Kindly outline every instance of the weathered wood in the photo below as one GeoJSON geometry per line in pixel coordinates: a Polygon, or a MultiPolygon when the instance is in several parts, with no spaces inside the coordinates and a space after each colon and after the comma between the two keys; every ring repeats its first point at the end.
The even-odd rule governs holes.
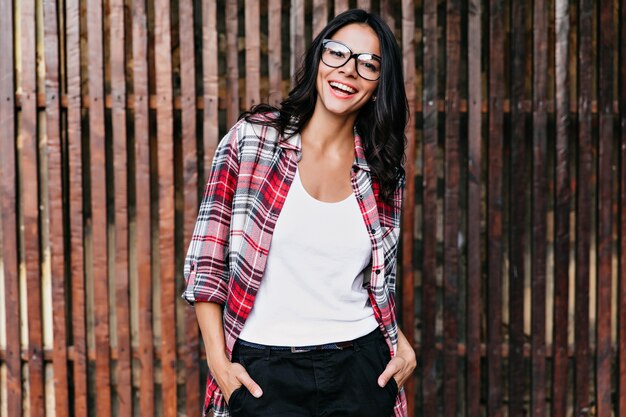
{"type": "Polygon", "coordinates": [[[552,390],[551,413],[552,417],[563,417],[567,416],[568,364],[567,350],[568,338],[569,288],[569,256],[570,246],[569,223],[571,196],[569,150],[570,127],[569,106],[569,81],[568,74],[569,52],[569,23],[568,2],[563,0],[557,0],[555,5],[556,11],[556,52],[555,56],[556,94],[556,190],[554,252],[554,302],[552,390]]]}
{"type": "Polygon", "coordinates": [[[349,9],[349,4],[348,0],[334,0],[334,12],[335,16],[349,9]]]}
{"type": "Polygon", "coordinates": [[[4,327],[6,346],[6,354],[2,361],[6,371],[6,379],[2,382],[6,384],[6,402],[4,406],[9,416],[21,416],[22,400],[21,366],[20,351],[20,324],[18,246],[16,176],[17,164],[16,156],[15,105],[14,96],[15,88],[13,14],[12,1],[0,0],[0,27],[5,29],[2,37],[0,35],[0,49],[5,52],[0,55],[0,138],[0,205],[2,250],[1,263],[3,270],[4,310],[7,321],[4,327]]]}
{"type": "Polygon", "coordinates": [[[395,24],[394,9],[394,5],[391,0],[380,0],[380,14],[383,19],[395,34],[395,24]]]}
{"type": "Polygon", "coordinates": [[[371,0],[357,0],[357,8],[364,9],[362,10],[370,11],[371,7],[371,0]]]}
{"type": "Polygon", "coordinates": [[[60,72],[58,50],[59,52],[57,5],[55,1],[44,0],[45,87],[47,101],[46,106],[47,168],[48,193],[49,221],[50,266],[52,284],[53,340],[53,362],[55,413],[57,417],[68,417],[69,411],[66,335],[66,321],[65,264],[64,229],[63,166],[61,134],[59,76],[60,72]]]}
{"type": "Polygon", "coordinates": [[[620,169],[619,173],[620,183],[619,217],[620,221],[619,230],[619,272],[618,313],[618,344],[620,348],[618,355],[618,399],[616,415],[626,415],[626,353],[624,349],[626,345],[626,80],[626,53],[622,52],[626,44],[626,0],[620,1],[621,23],[619,27],[620,45],[622,49],[620,55],[619,76],[621,80],[619,95],[619,100],[621,139],[620,169]]]}
{"type": "Polygon", "coordinates": [[[283,98],[282,75],[282,62],[281,53],[282,49],[281,28],[281,0],[268,0],[268,41],[269,45],[268,49],[269,95],[269,104],[277,106],[283,98]]]}
{"type": "MultiPolygon", "coordinates": [[[[204,108],[203,117],[203,152],[204,156],[203,167],[204,177],[199,185],[204,185],[209,173],[211,163],[219,138],[218,109],[219,94],[218,59],[217,7],[215,2],[205,2],[202,7],[203,35],[202,57],[203,61],[203,86],[204,90],[203,97],[204,108]]],[[[273,74],[276,79],[275,64],[271,59],[277,56],[280,64],[280,46],[277,51],[272,48],[269,52],[270,80],[273,74]]],[[[270,9],[270,18],[269,28],[271,37],[273,23],[276,18],[274,9],[270,9]]],[[[275,78],[270,84],[270,98],[276,85],[275,78]]],[[[275,7],[278,0],[271,0],[269,5],[275,7]]],[[[280,10],[278,10],[278,17],[280,20],[280,10]]],[[[270,36],[270,45],[273,45],[272,40],[270,36]]],[[[280,78],[280,66],[278,74],[280,78]]],[[[199,195],[202,187],[199,187],[199,195]]]]}
{"type": "Polygon", "coordinates": [[[460,156],[459,152],[460,132],[459,92],[461,71],[460,65],[461,55],[461,5],[459,0],[447,0],[446,5],[446,73],[445,92],[446,102],[445,133],[445,170],[444,226],[443,305],[443,334],[444,342],[443,379],[443,395],[445,399],[443,406],[443,416],[448,417],[457,416],[458,368],[457,345],[459,340],[458,329],[459,262],[460,256],[459,250],[460,206],[459,196],[460,188],[460,156]]]}
{"type": "Polygon", "coordinates": [[[26,278],[28,326],[28,346],[30,359],[28,369],[29,411],[35,415],[43,415],[45,411],[44,400],[45,389],[44,387],[43,340],[41,278],[40,235],[39,223],[40,219],[38,151],[36,94],[36,59],[35,2],[23,2],[20,8],[21,38],[21,83],[20,88],[23,95],[20,132],[22,147],[21,151],[19,200],[22,206],[23,219],[21,236],[24,253],[19,261],[24,263],[26,278]]]}
{"type": "Polygon", "coordinates": [[[590,249],[592,209],[590,200],[591,186],[595,181],[595,176],[592,170],[593,163],[591,103],[593,88],[592,54],[593,2],[589,0],[580,0],[578,4],[578,128],[578,162],[577,173],[576,250],[575,342],[576,348],[575,375],[574,416],[583,415],[589,411],[590,402],[589,398],[590,364],[591,360],[590,349],[590,313],[589,309],[590,265],[590,249]]]}
{"type": "Polygon", "coordinates": [[[614,136],[612,103],[614,86],[613,82],[614,50],[616,46],[614,36],[614,1],[602,0],[599,7],[599,24],[602,29],[599,36],[599,80],[598,84],[599,96],[598,178],[597,241],[597,287],[596,362],[596,380],[595,380],[597,412],[597,417],[608,417],[612,415],[611,385],[612,339],[612,259],[612,225],[613,164],[612,157],[614,136]]]}
{"type": "Polygon", "coordinates": [[[246,92],[245,105],[246,109],[251,107],[260,103],[260,9],[260,5],[258,1],[254,0],[246,0],[245,5],[245,44],[246,92]]]}
{"type": "Polygon", "coordinates": [[[480,327],[482,298],[481,299],[482,266],[481,222],[482,184],[482,113],[481,60],[481,2],[477,0],[469,0],[468,33],[468,123],[468,158],[467,175],[468,179],[467,230],[468,239],[467,252],[467,295],[466,299],[467,307],[467,351],[466,408],[468,417],[478,417],[482,414],[480,408],[481,356],[481,331],[480,327]]]}
{"type": "Polygon", "coordinates": [[[503,150],[503,115],[502,104],[504,96],[504,4],[503,0],[491,0],[489,6],[489,79],[488,83],[489,121],[487,205],[487,269],[488,273],[487,284],[487,314],[489,318],[487,325],[488,354],[487,365],[487,381],[489,388],[487,398],[487,416],[496,417],[502,416],[502,362],[499,350],[502,342],[502,302],[503,206],[502,202],[503,150]]]}
{"type": "Polygon", "coordinates": [[[527,138],[526,125],[526,114],[523,110],[523,103],[526,97],[525,86],[528,78],[525,63],[527,58],[526,37],[526,16],[531,7],[527,0],[512,2],[512,27],[511,104],[510,109],[511,125],[510,156],[510,212],[509,263],[509,331],[510,349],[508,377],[509,404],[508,411],[510,417],[524,417],[524,397],[527,385],[524,363],[524,313],[525,259],[528,189],[528,180],[529,176],[527,150],[530,142],[527,138]]]}
{"type": "Polygon", "coordinates": [[[153,334],[152,280],[151,249],[151,205],[150,156],[148,106],[149,97],[148,82],[147,18],[145,1],[132,1],[133,88],[136,99],[134,108],[135,176],[134,180],[136,213],[135,218],[135,235],[132,243],[135,248],[137,283],[137,299],[139,363],[140,374],[139,381],[139,407],[144,414],[151,417],[154,413],[154,393],[153,334]]]}
{"type": "MultiPolygon", "coordinates": [[[[194,49],[194,35],[193,31],[194,15],[193,0],[180,0],[178,4],[179,8],[180,79],[181,84],[182,108],[181,115],[184,204],[183,215],[184,228],[183,241],[190,242],[198,207],[198,165],[196,139],[196,117],[194,49]]],[[[201,415],[199,360],[199,347],[200,337],[196,318],[194,310],[175,302],[182,314],[184,333],[183,341],[185,348],[183,359],[184,363],[185,397],[186,416],[201,415]]],[[[175,271],[174,278],[176,293],[180,292],[182,281],[175,271]]],[[[251,68],[247,65],[247,71],[251,68]]]]}
{"type": "Polygon", "coordinates": [[[239,106],[239,80],[238,57],[238,25],[237,23],[238,9],[236,1],[228,1],[225,8],[226,10],[226,65],[227,69],[226,78],[226,122],[229,128],[236,122],[240,111],[239,106]]]}
{"type": "Polygon", "coordinates": [[[303,61],[305,52],[305,40],[304,36],[305,22],[305,4],[304,0],[291,0],[290,21],[290,45],[291,49],[290,70],[291,86],[294,86],[295,78],[294,80],[295,74],[303,61]]]}
{"type": "Polygon", "coordinates": [[[437,405],[437,372],[436,367],[437,353],[435,349],[436,295],[437,264],[436,260],[437,232],[437,169],[436,165],[438,136],[437,132],[438,118],[436,102],[438,96],[437,81],[437,7],[436,2],[425,2],[423,14],[424,49],[423,54],[423,144],[423,222],[422,226],[423,234],[422,299],[421,327],[422,333],[421,341],[424,347],[419,361],[422,374],[422,381],[423,413],[428,416],[436,415],[437,405]]]}
{"type": "Polygon", "coordinates": [[[115,299],[116,333],[115,337],[118,356],[115,371],[115,406],[114,415],[132,415],[131,356],[130,333],[129,269],[128,225],[128,194],[126,110],[126,97],[124,48],[126,36],[124,26],[124,0],[110,0],[108,9],[109,13],[110,34],[109,38],[110,52],[110,79],[112,102],[111,107],[115,194],[114,198],[115,208],[114,218],[115,230],[115,299]]]}
{"type": "Polygon", "coordinates": [[[313,0],[312,25],[312,37],[315,38],[327,24],[328,16],[328,4],[327,0],[313,0]]]}
{"type": "MultiPolygon", "coordinates": [[[[415,105],[416,101],[415,82],[415,19],[412,1],[403,0],[402,5],[403,15],[402,30],[403,72],[409,110],[409,118],[405,131],[407,139],[405,172],[406,178],[402,223],[402,308],[402,327],[404,335],[412,344],[415,340],[415,261],[414,256],[415,196],[416,179],[415,170],[416,148],[415,125],[415,105]]],[[[404,383],[408,401],[408,412],[411,416],[415,414],[415,378],[410,378],[404,383]]]]}

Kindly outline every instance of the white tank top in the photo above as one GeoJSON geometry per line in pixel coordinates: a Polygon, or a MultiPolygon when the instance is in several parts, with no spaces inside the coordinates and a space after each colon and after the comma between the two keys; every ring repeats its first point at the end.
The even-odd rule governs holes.
{"type": "Polygon", "coordinates": [[[351,340],[367,334],[378,327],[371,306],[368,301],[368,291],[362,287],[364,268],[369,264],[372,250],[368,233],[354,193],[344,200],[336,203],[321,202],[308,194],[302,185],[298,170],[276,224],[263,278],[251,312],[240,335],[241,339],[258,344],[285,346],[306,346],[351,340]]]}

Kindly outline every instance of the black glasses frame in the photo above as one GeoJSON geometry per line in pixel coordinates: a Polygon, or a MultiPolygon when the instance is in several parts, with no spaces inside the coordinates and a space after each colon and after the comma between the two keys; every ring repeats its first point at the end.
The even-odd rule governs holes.
{"type": "Polygon", "coordinates": [[[333,39],[324,39],[322,42],[323,48],[326,48],[326,45],[331,42],[336,43],[345,47],[349,51],[350,55],[346,58],[345,62],[340,65],[331,65],[324,61],[323,57],[324,53],[322,51],[321,58],[322,62],[329,67],[334,68],[339,68],[347,64],[351,59],[355,59],[355,66],[357,74],[362,78],[368,81],[377,81],[380,77],[380,71],[377,78],[373,79],[368,78],[363,76],[359,71],[358,58],[362,55],[366,55],[370,56],[374,59],[381,63],[382,63],[381,57],[375,54],[371,53],[354,53],[348,46],[341,42],[333,39]]]}

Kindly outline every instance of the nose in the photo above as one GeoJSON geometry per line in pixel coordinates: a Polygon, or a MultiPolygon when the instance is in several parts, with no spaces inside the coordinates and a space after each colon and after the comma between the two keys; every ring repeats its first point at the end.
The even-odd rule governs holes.
{"type": "Polygon", "coordinates": [[[343,66],[339,68],[340,71],[347,75],[351,76],[355,78],[358,76],[357,65],[357,58],[356,56],[352,56],[343,66]]]}

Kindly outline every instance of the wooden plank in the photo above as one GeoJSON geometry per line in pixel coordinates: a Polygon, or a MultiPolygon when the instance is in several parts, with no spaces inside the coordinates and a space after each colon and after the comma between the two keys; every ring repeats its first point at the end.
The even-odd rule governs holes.
{"type": "Polygon", "coordinates": [[[55,413],[57,417],[67,417],[69,409],[66,334],[66,321],[65,266],[63,188],[62,156],[63,152],[61,138],[59,75],[59,52],[57,7],[56,2],[49,0],[44,0],[44,34],[46,109],[47,163],[48,171],[47,179],[48,183],[48,192],[49,222],[50,264],[52,283],[53,335],[53,361],[55,413]]]}
{"type": "Polygon", "coordinates": [[[315,38],[322,30],[326,26],[327,22],[328,14],[328,4],[326,0],[313,0],[312,25],[312,37],[315,38]]]}
{"type": "Polygon", "coordinates": [[[395,33],[395,22],[394,11],[395,3],[390,0],[380,0],[380,14],[383,19],[387,24],[390,27],[391,31],[395,33]]]}
{"type": "MultiPolygon", "coordinates": [[[[203,170],[205,178],[202,179],[201,186],[205,183],[219,138],[218,111],[219,90],[218,67],[218,44],[217,21],[217,7],[215,2],[208,2],[203,5],[202,13],[203,19],[203,85],[204,91],[203,100],[204,104],[203,133],[204,159],[203,170]]],[[[270,78],[270,97],[275,86],[272,82],[272,71],[276,69],[271,59],[281,52],[279,47],[277,53],[273,47],[268,53],[270,62],[269,66],[270,78]]],[[[275,7],[278,0],[270,0],[269,20],[270,38],[269,45],[274,45],[272,37],[272,17],[276,18],[271,5],[275,7]]],[[[280,9],[277,14],[280,20],[280,9]]],[[[278,32],[275,27],[274,33],[278,32]]]]}
{"type": "Polygon", "coordinates": [[[89,78],[88,85],[91,104],[89,110],[89,133],[91,216],[91,232],[92,262],[89,266],[93,280],[93,303],[95,347],[95,378],[97,385],[95,392],[95,406],[98,411],[98,417],[107,417],[111,415],[110,360],[109,312],[107,258],[107,206],[106,191],[107,187],[105,138],[104,131],[104,103],[103,78],[104,74],[103,47],[102,0],[87,0],[87,6],[88,68],[89,78]]]}
{"type": "Polygon", "coordinates": [[[130,330],[130,319],[128,237],[128,195],[126,111],[125,48],[121,46],[126,44],[124,22],[124,0],[109,0],[109,13],[110,35],[109,39],[110,51],[110,79],[112,101],[111,105],[114,177],[115,191],[115,211],[114,215],[115,231],[115,308],[116,321],[117,361],[115,380],[116,415],[132,415],[132,394],[130,330]]]}
{"type": "MultiPolygon", "coordinates": [[[[415,217],[415,188],[416,176],[415,171],[416,149],[415,124],[415,105],[416,101],[415,78],[415,20],[413,2],[408,0],[403,0],[402,7],[404,18],[402,24],[403,35],[402,40],[404,80],[409,110],[409,118],[405,131],[407,139],[405,174],[407,179],[405,187],[402,225],[402,329],[407,339],[412,344],[415,340],[415,280],[414,239],[415,217]]],[[[408,401],[408,415],[415,415],[415,378],[409,378],[404,385],[408,401]]]]}
{"type": "Polygon", "coordinates": [[[305,0],[291,0],[290,21],[290,50],[291,48],[290,69],[291,86],[293,89],[295,81],[294,77],[297,70],[300,66],[304,58],[305,50],[305,40],[304,36],[305,24],[305,0]]]}
{"type": "Polygon", "coordinates": [[[614,1],[601,0],[599,8],[599,22],[601,30],[599,36],[599,80],[598,84],[599,96],[598,179],[597,266],[596,364],[596,378],[595,382],[597,410],[597,417],[608,417],[612,415],[611,384],[612,340],[612,242],[612,196],[613,192],[612,177],[613,162],[612,157],[614,136],[612,103],[613,99],[613,75],[615,39],[614,22],[614,1]]]}
{"type": "Polygon", "coordinates": [[[621,135],[620,180],[620,192],[619,217],[620,221],[619,232],[619,246],[620,250],[619,259],[619,270],[618,319],[618,376],[618,400],[616,414],[621,415],[626,414],[626,296],[626,54],[622,51],[626,44],[626,0],[621,0],[620,5],[621,16],[620,27],[620,45],[622,49],[620,56],[620,82],[619,102],[621,135]]]}
{"type": "Polygon", "coordinates": [[[528,189],[528,178],[530,178],[528,167],[527,147],[526,116],[522,106],[526,96],[525,86],[528,80],[525,62],[527,58],[526,39],[526,23],[527,11],[532,9],[526,0],[512,2],[512,52],[511,79],[511,143],[510,160],[511,172],[516,174],[510,176],[510,214],[509,263],[509,339],[510,343],[509,370],[509,399],[508,412],[510,417],[524,417],[524,397],[526,393],[527,379],[524,367],[524,291],[526,271],[525,259],[528,189]]]}
{"type": "MultiPolygon", "coordinates": [[[[371,0],[357,0],[357,8],[359,8],[365,10],[369,12],[371,8],[371,0]]],[[[402,14],[405,15],[405,13],[402,14]]]]}
{"type": "MultiPolygon", "coordinates": [[[[183,220],[184,224],[183,237],[184,242],[190,242],[198,207],[198,165],[196,139],[196,118],[195,63],[194,32],[194,6],[192,0],[180,0],[179,4],[179,27],[181,104],[183,177],[184,189],[183,197],[184,201],[183,220]]],[[[183,306],[184,303],[174,303],[183,308],[184,334],[184,354],[185,404],[187,416],[201,415],[199,360],[199,346],[200,336],[194,309],[183,306]]],[[[183,283],[175,278],[178,285],[176,287],[180,289],[183,283]]]]}
{"type": "Polygon", "coordinates": [[[15,91],[14,79],[15,75],[14,61],[13,2],[6,0],[0,0],[0,27],[4,28],[5,35],[0,38],[0,49],[7,52],[0,55],[0,135],[3,139],[0,143],[0,211],[2,232],[0,236],[2,240],[2,257],[5,317],[10,317],[14,320],[8,320],[4,329],[6,341],[6,353],[3,360],[6,371],[6,401],[3,406],[9,416],[21,416],[22,396],[20,344],[20,313],[19,296],[18,243],[16,177],[16,138],[15,126],[16,120],[14,95],[15,91]]]}
{"type": "Polygon", "coordinates": [[[282,25],[281,20],[281,0],[268,0],[268,62],[269,82],[270,86],[269,91],[269,104],[276,106],[281,102],[283,94],[282,79],[282,60],[281,56],[282,46],[281,29],[282,25]]]}
{"type": "Polygon", "coordinates": [[[334,0],[334,12],[335,16],[336,16],[343,12],[348,10],[349,8],[349,4],[348,0],[334,0]]]}
{"type": "Polygon", "coordinates": [[[245,56],[246,70],[246,92],[245,107],[249,108],[260,103],[260,5],[258,1],[254,0],[245,0],[245,42],[246,52],[245,56]]]}
{"type": "Polygon", "coordinates": [[[158,168],[158,227],[160,294],[161,383],[163,417],[175,417],[177,411],[176,380],[176,333],[175,301],[177,297],[175,289],[175,261],[174,246],[175,234],[174,211],[174,177],[173,112],[172,74],[171,63],[170,4],[168,0],[157,0],[154,5],[155,21],[154,35],[155,61],[155,78],[157,98],[156,121],[156,129],[158,168]]]}
{"type": "Polygon", "coordinates": [[[590,405],[589,395],[590,367],[591,360],[590,353],[590,309],[589,302],[590,258],[590,249],[592,210],[590,200],[591,186],[595,181],[595,176],[592,170],[593,165],[592,134],[592,122],[590,105],[593,94],[593,65],[592,61],[593,13],[593,2],[589,0],[579,0],[578,5],[578,70],[578,159],[576,189],[577,194],[576,229],[576,257],[575,338],[576,351],[575,358],[575,380],[574,415],[582,415],[588,413],[590,405]]]}
{"type": "Polygon", "coordinates": [[[424,40],[423,63],[423,149],[422,153],[423,179],[423,248],[422,291],[421,340],[424,347],[419,361],[422,372],[422,380],[423,414],[429,416],[436,416],[437,406],[437,380],[436,363],[438,354],[434,347],[436,339],[436,290],[437,202],[437,169],[436,165],[438,137],[437,133],[438,121],[436,102],[438,96],[437,81],[437,7],[436,2],[425,2],[423,10],[423,26],[424,40]]]}
{"type": "Polygon", "coordinates": [[[238,13],[237,1],[228,1],[225,6],[226,12],[226,65],[227,69],[226,78],[226,122],[229,128],[236,122],[239,114],[239,80],[238,57],[238,25],[237,21],[238,13]]]}
{"type": "Polygon", "coordinates": [[[467,417],[479,417],[481,413],[480,403],[481,393],[480,387],[481,383],[481,351],[480,347],[481,339],[481,312],[482,302],[481,293],[482,272],[481,227],[482,181],[482,125],[481,48],[482,44],[481,35],[481,0],[469,0],[468,31],[468,128],[468,166],[467,170],[468,182],[467,225],[468,242],[467,251],[467,376],[466,385],[467,417]]]}
{"type": "Polygon", "coordinates": [[[21,37],[21,75],[22,107],[20,133],[22,145],[20,190],[23,218],[22,232],[23,246],[25,252],[22,259],[25,265],[28,312],[28,350],[29,354],[28,377],[30,412],[35,415],[43,415],[45,411],[44,398],[45,391],[44,384],[43,341],[41,278],[40,235],[39,225],[40,217],[39,197],[37,116],[36,99],[36,59],[35,2],[23,2],[20,7],[21,37]]]}
{"type": "Polygon", "coordinates": [[[69,175],[69,217],[71,285],[72,341],[74,361],[72,374],[73,384],[73,409],[75,417],[87,417],[87,361],[85,307],[85,271],[83,242],[84,244],[83,215],[83,178],[81,116],[80,29],[80,0],[66,0],[65,5],[66,84],[67,92],[67,131],[69,175]]]}
{"type": "Polygon", "coordinates": [[[446,0],[446,68],[445,95],[446,99],[445,136],[445,169],[444,226],[444,255],[443,276],[444,296],[443,327],[444,349],[443,372],[443,395],[445,399],[443,406],[443,416],[448,417],[455,417],[457,413],[457,400],[459,387],[457,345],[459,341],[458,326],[459,266],[459,250],[460,206],[459,202],[460,182],[460,155],[459,151],[460,133],[459,91],[461,71],[460,64],[461,52],[460,35],[461,29],[460,0],[446,0]]]}
{"type": "Polygon", "coordinates": [[[502,416],[502,363],[501,359],[502,327],[502,238],[503,230],[502,183],[503,169],[502,165],[503,151],[503,113],[502,104],[505,90],[504,79],[504,2],[500,0],[491,0],[489,6],[489,86],[488,90],[489,134],[488,155],[487,246],[487,315],[489,319],[487,325],[487,384],[488,388],[487,403],[487,416],[498,417],[502,416]]]}
{"type": "Polygon", "coordinates": [[[554,305],[552,390],[551,413],[552,417],[565,417],[567,412],[568,374],[568,325],[569,303],[569,278],[570,224],[569,220],[571,199],[570,183],[569,144],[570,131],[568,66],[569,62],[569,2],[565,0],[557,0],[555,5],[556,45],[555,57],[556,97],[556,186],[554,256],[554,305]]]}

